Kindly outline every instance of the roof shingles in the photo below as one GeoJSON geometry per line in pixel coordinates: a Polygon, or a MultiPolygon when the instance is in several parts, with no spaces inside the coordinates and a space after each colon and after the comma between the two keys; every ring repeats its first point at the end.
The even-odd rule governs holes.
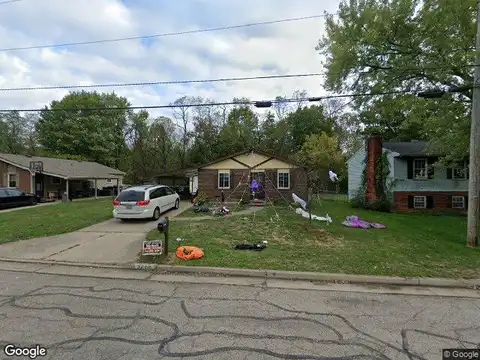
{"type": "Polygon", "coordinates": [[[95,162],[79,161],[63,159],[43,157],[18,155],[19,154],[10,154],[0,153],[0,160],[23,168],[29,168],[31,161],[43,161],[43,172],[49,174],[56,176],[73,179],[74,178],[81,179],[79,178],[90,179],[111,178],[125,175],[125,173],[119,170],[105,166],[95,162]]]}
{"type": "Polygon", "coordinates": [[[396,152],[400,154],[400,156],[412,156],[425,155],[427,152],[427,143],[423,141],[413,141],[409,142],[383,142],[382,146],[386,149],[396,152]]]}

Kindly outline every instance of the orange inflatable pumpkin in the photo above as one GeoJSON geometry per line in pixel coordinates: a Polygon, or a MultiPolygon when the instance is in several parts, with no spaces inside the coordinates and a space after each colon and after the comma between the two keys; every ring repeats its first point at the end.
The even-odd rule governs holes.
{"type": "Polygon", "coordinates": [[[184,260],[190,260],[199,259],[203,257],[204,257],[204,252],[199,247],[191,246],[182,246],[176,249],[176,256],[181,259],[184,260]]]}

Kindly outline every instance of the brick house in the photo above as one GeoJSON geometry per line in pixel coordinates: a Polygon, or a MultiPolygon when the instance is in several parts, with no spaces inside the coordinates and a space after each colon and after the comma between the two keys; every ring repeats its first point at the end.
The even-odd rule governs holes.
{"type": "Polygon", "coordinates": [[[8,154],[0,153],[0,187],[6,187],[17,188],[25,192],[36,194],[42,199],[59,199],[65,191],[69,195],[75,192],[82,191],[86,185],[92,187],[95,197],[100,183],[113,183],[118,187],[120,186],[125,173],[115,169],[94,162],[78,161],[54,158],[25,156],[16,154],[8,154]],[[43,171],[34,173],[30,171],[30,164],[33,162],[40,162],[43,167],[43,171]]]}
{"type": "Polygon", "coordinates": [[[445,168],[436,164],[439,157],[427,153],[427,143],[422,141],[400,142],[383,142],[380,136],[372,136],[365,142],[365,148],[361,148],[348,161],[348,196],[351,200],[356,194],[361,185],[363,171],[366,166],[366,200],[376,200],[374,175],[376,160],[382,153],[386,153],[389,164],[390,172],[389,181],[392,181],[393,189],[394,209],[398,212],[435,211],[467,212],[468,206],[468,163],[467,159],[454,168],[445,168]],[[367,158],[366,164],[363,161],[367,158]]]}
{"type": "MultiPolygon", "coordinates": [[[[259,190],[256,194],[256,198],[267,201],[283,199],[292,201],[292,192],[305,199],[307,191],[307,178],[305,170],[300,166],[280,157],[257,150],[248,150],[218,159],[210,163],[202,165],[197,168],[186,170],[184,174],[190,183],[190,192],[197,192],[203,194],[208,198],[212,199],[224,197],[225,201],[245,199],[250,199],[251,192],[250,184],[254,179],[261,185],[259,190]]],[[[161,175],[157,178],[163,182],[165,177],[161,175]]]]}

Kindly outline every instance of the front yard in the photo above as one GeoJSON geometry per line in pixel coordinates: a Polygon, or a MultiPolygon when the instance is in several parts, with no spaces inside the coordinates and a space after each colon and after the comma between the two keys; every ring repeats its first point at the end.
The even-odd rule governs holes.
{"type": "MultiPolygon", "coordinates": [[[[270,222],[271,217],[275,214],[275,210],[269,206],[254,215],[241,215],[225,218],[196,221],[171,221],[170,232],[170,253],[167,263],[184,265],[323,272],[411,277],[411,276],[463,278],[480,277],[480,249],[466,249],[466,218],[450,216],[387,214],[352,209],[345,201],[323,200],[312,213],[323,216],[327,213],[334,219],[331,225],[313,220],[314,226],[310,227],[307,220],[286,207],[276,208],[280,216],[280,222],[270,222]],[[388,228],[364,230],[344,227],[341,223],[346,217],[353,214],[367,220],[384,223],[388,228]],[[204,249],[205,255],[203,259],[191,261],[183,261],[176,258],[174,252],[179,245],[189,245],[198,246],[204,249]],[[264,240],[268,241],[268,247],[260,252],[233,249],[235,245],[241,243],[260,243],[264,240]],[[175,238],[185,238],[184,242],[177,242],[175,238]]],[[[149,232],[149,239],[158,238],[158,231],[149,232]]]]}
{"type": "Polygon", "coordinates": [[[24,209],[8,212],[0,213],[0,244],[8,242],[31,238],[56,235],[71,232],[112,218],[112,200],[110,199],[91,200],[75,201],[68,203],[28,207],[24,209]]]}
{"type": "MultiPolygon", "coordinates": [[[[207,202],[199,206],[195,206],[179,214],[177,217],[181,218],[188,217],[214,217],[213,212],[219,210],[221,206],[220,204],[216,204],[213,202],[209,203],[207,202]],[[195,210],[200,209],[210,210],[208,212],[200,211],[195,210]]],[[[225,207],[232,212],[237,212],[242,211],[250,207],[250,204],[230,203],[226,203],[225,207]]]]}

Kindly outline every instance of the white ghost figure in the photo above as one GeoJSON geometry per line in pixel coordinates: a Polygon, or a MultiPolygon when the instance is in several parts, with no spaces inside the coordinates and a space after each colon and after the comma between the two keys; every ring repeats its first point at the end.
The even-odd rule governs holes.
{"type": "Polygon", "coordinates": [[[338,174],[336,174],[332,171],[330,169],[329,173],[329,177],[332,182],[339,181],[339,179],[337,175],[338,174]]]}

